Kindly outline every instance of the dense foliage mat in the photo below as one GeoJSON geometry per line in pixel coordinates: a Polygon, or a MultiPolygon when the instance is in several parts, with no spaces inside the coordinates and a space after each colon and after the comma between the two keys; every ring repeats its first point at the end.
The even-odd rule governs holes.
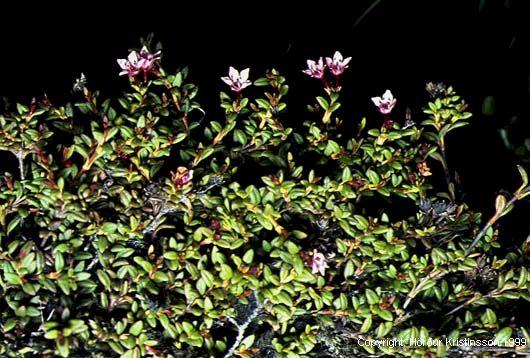
{"type": "Polygon", "coordinates": [[[74,87],[74,102],[55,106],[48,97],[13,106],[7,104],[0,118],[0,149],[2,153],[0,188],[0,353],[6,356],[181,357],[233,356],[246,357],[350,357],[374,354],[428,355],[463,354],[469,350],[498,352],[525,351],[529,323],[523,312],[530,299],[529,242],[504,247],[495,226],[529,192],[527,175],[521,167],[522,185],[510,195],[500,195],[495,201],[495,214],[485,222],[462,201],[457,182],[446,160],[446,136],[471,118],[463,101],[451,87],[430,83],[422,123],[391,118],[396,99],[390,91],[372,99],[382,116],[345,123],[341,119],[341,76],[351,63],[338,52],[332,57],[308,62],[307,81],[321,81],[323,90],[308,107],[305,118],[286,121],[287,80],[275,69],[251,81],[251,71],[233,69],[222,79],[231,91],[219,97],[224,118],[215,118],[196,101],[197,87],[188,82],[187,68],[168,73],[161,65],[161,52],[150,51],[148,43],[118,63],[131,85],[120,98],[103,100],[82,75],[74,87]],[[470,346],[464,339],[495,340],[498,347],[470,346]],[[374,339],[402,340],[403,346],[373,345],[374,339]],[[414,344],[416,339],[429,340],[429,344],[414,344]]]}

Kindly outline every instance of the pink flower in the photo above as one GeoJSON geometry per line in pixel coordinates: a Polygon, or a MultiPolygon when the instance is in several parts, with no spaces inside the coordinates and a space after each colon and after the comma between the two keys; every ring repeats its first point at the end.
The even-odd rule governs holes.
{"type": "Polygon", "coordinates": [[[314,78],[321,79],[322,79],[325,73],[326,66],[322,57],[320,57],[318,61],[318,62],[311,60],[307,59],[307,66],[308,68],[302,71],[304,73],[314,78]]]}
{"type": "Polygon", "coordinates": [[[149,73],[153,73],[157,71],[157,62],[160,58],[160,50],[155,53],[150,53],[146,47],[144,46],[139,52],[135,51],[130,52],[127,59],[118,59],[117,61],[122,70],[119,75],[126,75],[130,77],[134,77],[141,73],[143,73],[145,80],[149,73]]]}
{"type": "Polygon", "coordinates": [[[323,276],[325,275],[325,270],[328,266],[326,262],[325,256],[321,253],[317,252],[316,248],[313,251],[312,262],[311,267],[312,265],[312,272],[313,274],[318,273],[323,276]]]}
{"type": "Polygon", "coordinates": [[[387,89],[383,95],[382,97],[372,97],[371,99],[376,106],[378,107],[379,111],[383,114],[388,114],[391,112],[395,105],[397,101],[393,96],[390,90],[387,89]]]}
{"type": "Polygon", "coordinates": [[[338,50],[334,54],[333,58],[327,57],[326,58],[326,63],[328,67],[333,74],[333,75],[337,76],[341,75],[344,71],[344,70],[348,68],[348,65],[352,58],[353,57],[349,57],[344,59],[342,55],[338,50]]]}
{"type": "Polygon", "coordinates": [[[188,170],[187,168],[183,167],[178,167],[176,173],[172,173],[172,181],[177,188],[179,188],[186,185],[190,183],[193,177],[193,170],[188,170]]]}
{"type": "Polygon", "coordinates": [[[229,85],[231,90],[237,93],[239,93],[245,88],[251,85],[251,81],[249,81],[249,68],[244,69],[240,72],[233,67],[229,67],[229,77],[221,77],[221,80],[225,82],[228,86],[229,85]]]}

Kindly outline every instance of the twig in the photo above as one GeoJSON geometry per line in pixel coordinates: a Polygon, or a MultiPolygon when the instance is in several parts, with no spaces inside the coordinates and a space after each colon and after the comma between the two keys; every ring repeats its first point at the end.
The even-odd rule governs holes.
{"type": "Polygon", "coordinates": [[[455,201],[455,184],[453,183],[451,174],[449,168],[447,159],[445,142],[443,138],[442,137],[439,141],[439,145],[441,152],[441,157],[442,161],[441,161],[445,176],[445,179],[447,184],[450,197],[453,202],[455,201]]]}
{"type": "Polygon", "coordinates": [[[177,205],[181,203],[186,199],[186,195],[182,195],[179,200],[175,206],[169,206],[167,205],[167,201],[163,204],[161,209],[160,210],[150,223],[142,232],[144,234],[149,233],[149,234],[154,232],[156,228],[159,224],[161,220],[166,214],[174,212],[178,210],[178,209],[177,205]]]}
{"type": "Polygon", "coordinates": [[[495,205],[495,214],[490,218],[485,226],[477,235],[471,244],[466,251],[466,255],[465,256],[469,255],[474,247],[486,233],[490,227],[491,227],[503,216],[510,212],[514,205],[516,201],[521,200],[530,194],[530,188],[529,184],[528,175],[524,169],[524,168],[517,164],[517,168],[522,178],[522,184],[513,194],[512,198],[507,202],[505,197],[501,195],[497,197],[495,205]]]}
{"type": "Polygon", "coordinates": [[[263,307],[255,291],[254,295],[256,306],[250,315],[246,319],[242,324],[237,323],[237,321],[231,317],[227,318],[229,322],[233,324],[238,330],[238,334],[232,346],[224,356],[226,358],[232,357],[235,351],[241,343],[244,337],[245,332],[248,326],[261,312],[263,307]]]}
{"type": "Polygon", "coordinates": [[[428,281],[432,279],[439,279],[439,278],[444,276],[450,272],[448,271],[436,271],[439,269],[435,269],[428,274],[428,275],[421,279],[417,285],[410,291],[406,300],[404,304],[403,308],[406,308],[410,303],[415,296],[420,293],[423,288],[428,281]]]}
{"type": "MultiPolygon", "coordinates": [[[[503,216],[503,210],[499,211],[497,210],[494,215],[490,218],[486,224],[477,235],[471,244],[466,251],[465,256],[468,256],[480,240],[494,224],[498,221],[501,216],[503,216]]],[[[519,200],[519,195],[516,193],[507,203],[504,207],[508,208],[512,205],[518,200],[519,200]]]]}
{"type": "Polygon", "coordinates": [[[25,180],[24,167],[24,156],[23,151],[21,148],[16,154],[16,156],[18,160],[20,176],[20,180],[22,181],[25,180]]]}

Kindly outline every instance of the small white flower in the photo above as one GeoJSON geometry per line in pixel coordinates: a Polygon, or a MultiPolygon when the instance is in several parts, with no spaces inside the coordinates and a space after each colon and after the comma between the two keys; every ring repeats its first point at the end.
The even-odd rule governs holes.
{"type": "Polygon", "coordinates": [[[307,69],[303,70],[303,74],[304,73],[314,78],[321,79],[324,75],[326,66],[322,57],[321,57],[316,61],[307,59],[307,69]]]}
{"type": "Polygon", "coordinates": [[[317,252],[316,248],[313,252],[312,261],[312,272],[313,274],[318,273],[323,276],[325,275],[325,271],[328,266],[326,262],[325,256],[321,253],[317,252]]]}
{"type": "Polygon", "coordinates": [[[353,57],[349,57],[344,59],[342,54],[338,51],[336,51],[333,56],[333,58],[327,57],[326,59],[326,63],[328,67],[333,74],[333,75],[338,76],[342,74],[349,66],[348,65],[352,58],[353,57]]]}
{"type": "Polygon", "coordinates": [[[391,91],[387,89],[383,95],[382,97],[372,97],[371,99],[376,106],[378,107],[379,111],[383,114],[388,114],[391,112],[395,105],[397,101],[397,99],[392,95],[391,91]]]}
{"type": "Polygon", "coordinates": [[[145,46],[139,52],[135,51],[131,51],[126,59],[118,59],[117,61],[121,69],[120,75],[126,75],[130,77],[134,77],[143,72],[145,78],[150,73],[156,72],[157,68],[157,62],[160,58],[160,50],[155,53],[150,53],[145,46]]]}
{"type": "Polygon", "coordinates": [[[239,93],[245,88],[252,84],[249,78],[249,68],[244,69],[240,72],[233,67],[229,67],[229,77],[221,77],[221,80],[225,82],[226,84],[230,86],[231,90],[237,93],[239,93]]]}

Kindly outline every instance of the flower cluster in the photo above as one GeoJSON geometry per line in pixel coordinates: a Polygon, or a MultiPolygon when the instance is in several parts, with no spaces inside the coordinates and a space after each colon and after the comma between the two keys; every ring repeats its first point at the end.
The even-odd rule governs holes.
{"type": "Polygon", "coordinates": [[[118,59],[117,61],[121,69],[120,75],[126,75],[130,77],[135,77],[142,74],[145,81],[149,73],[156,73],[158,69],[158,61],[160,57],[161,52],[159,51],[152,53],[144,46],[139,52],[134,50],[129,53],[127,59],[118,59]]]}
{"type": "Polygon", "coordinates": [[[352,57],[344,58],[342,54],[337,50],[332,57],[326,57],[325,62],[322,56],[316,61],[308,59],[307,62],[307,69],[302,72],[314,78],[323,79],[325,75],[326,67],[335,76],[340,76],[349,66],[352,57]]]}

